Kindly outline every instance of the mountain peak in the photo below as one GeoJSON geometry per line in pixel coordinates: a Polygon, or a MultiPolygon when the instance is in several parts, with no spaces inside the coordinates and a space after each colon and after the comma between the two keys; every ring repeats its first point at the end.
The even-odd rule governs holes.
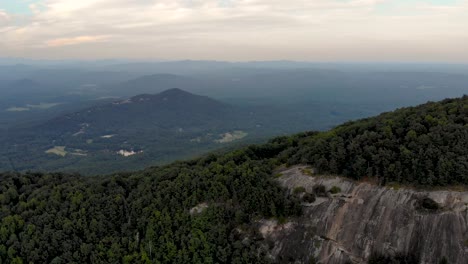
{"type": "Polygon", "coordinates": [[[176,99],[180,98],[182,99],[195,98],[200,96],[188,92],[178,88],[172,88],[167,90],[166,90],[157,94],[142,94],[135,96],[130,99],[130,101],[146,101],[151,100],[149,101],[160,100],[176,99]]]}
{"type": "Polygon", "coordinates": [[[177,88],[172,88],[167,90],[166,90],[160,93],[159,95],[166,96],[171,96],[188,95],[193,95],[193,94],[181,89],[177,88]]]}

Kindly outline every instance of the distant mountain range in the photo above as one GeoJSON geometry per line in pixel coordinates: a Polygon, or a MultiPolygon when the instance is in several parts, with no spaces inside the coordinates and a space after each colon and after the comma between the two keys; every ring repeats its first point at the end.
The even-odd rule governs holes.
{"type": "Polygon", "coordinates": [[[345,67],[317,68],[307,64],[262,63],[174,62],[146,64],[114,64],[110,62],[113,66],[84,64],[74,67],[62,65],[41,66],[13,65],[0,67],[0,170],[48,170],[77,171],[89,174],[104,172],[101,168],[108,166],[107,172],[138,169],[148,166],[189,157],[235,144],[257,143],[269,137],[288,134],[306,130],[326,130],[346,121],[373,115],[407,105],[456,96],[468,93],[468,76],[453,71],[443,72],[429,72],[425,70],[402,72],[379,67],[358,70],[345,67]]]}
{"type": "Polygon", "coordinates": [[[430,100],[439,100],[448,96],[460,96],[468,91],[468,76],[460,74],[454,74],[431,72],[375,72],[371,73],[355,72],[351,73],[334,70],[319,69],[257,70],[233,70],[223,75],[201,76],[188,76],[176,74],[155,74],[143,76],[116,84],[111,84],[100,88],[97,92],[109,96],[129,96],[144,93],[157,93],[173,87],[178,87],[187,91],[219,98],[260,98],[270,100],[308,100],[332,102],[351,102],[355,103],[370,102],[376,102],[396,106],[402,106],[420,103],[430,100]]]}

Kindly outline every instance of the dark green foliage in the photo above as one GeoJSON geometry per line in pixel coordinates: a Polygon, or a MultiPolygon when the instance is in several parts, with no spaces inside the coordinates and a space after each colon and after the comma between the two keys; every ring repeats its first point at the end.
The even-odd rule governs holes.
{"type": "Polygon", "coordinates": [[[417,203],[417,207],[423,210],[435,211],[439,209],[440,207],[435,201],[428,197],[423,197],[425,198],[418,199],[417,203]]]}
{"type": "Polygon", "coordinates": [[[302,198],[303,201],[307,203],[312,203],[316,201],[316,196],[314,194],[310,193],[306,193],[302,198]]]}
{"type": "Polygon", "coordinates": [[[448,264],[448,261],[446,257],[445,256],[443,257],[442,258],[439,262],[439,264],[448,264]]]}
{"type": "Polygon", "coordinates": [[[219,156],[212,155],[193,161],[175,163],[169,166],[152,168],[136,173],[97,177],[83,177],[58,173],[50,174],[31,173],[21,174],[1,174],[0,199],[1,210],[0,241],[0,263],[238,263],[264,263],[264,253],[260,248],[258,239],[243,240],[247,237],[260,237],[248,225],[258,217],[281,218],[299,214],[301,209],[297,199],[287,194],[270,176],[276,163],[271,157],[281,150],[278,144],[273,143],[259,147],[252,147],[219,156]],[[191,215],[189,210],[202,202],[210,205],[202,213],[191,215]]]}
{"type": "Polygon", "coordinates": [[[341,192],[341,189],[338,187],[337,186],[333,186],[330,190],[331,195],[332,194],[336,194],[341,192]]]}
{"type": "Polygon", "coordinates": [[[292,140],[297,142],[297,146],[285,151],[281,157],[290,164],[298,164],[305,163],[313,166],[321,173],[339,174],[356,179],[360,179],[364,177],[376,177],[382,185],[388,182],[396,182],[426,185],[468,184],[468,128],[468,96],[456,99],[449,99],[436,103],[428,103],[421,106],[401,109],[375,117],[347,123],[327,132],[309,136],[298,135],[292,140]]]}
{"type": "Polygon", "coordinates": [[[318,196],[326,196],[327,190],[326,192],[326,187],[324,185],[320,184],[313,186],[313,188],[314,194],[318,196]]]}
{"type": "Polygon", "coordinates": [[[410,253],[398,253],[393,255],[389,255],[380,253],[373,253],[370,257],[368,263],[369,264],[418,264],[420,263],[419,258],[416,254],[410,253]]]}
{"type": "Polygon", "coordinates": [[[317,264],[318,263],[315,257],[311,257],[310,261],[309,259],[309,264],[317,264]]]}
{"type": "Polygon", "coordinates": [[[304,187],[302,186],[301,186],[294,188],[294,189],[293,193],[296,194],[304,193],[306,191],[304,187]]]}

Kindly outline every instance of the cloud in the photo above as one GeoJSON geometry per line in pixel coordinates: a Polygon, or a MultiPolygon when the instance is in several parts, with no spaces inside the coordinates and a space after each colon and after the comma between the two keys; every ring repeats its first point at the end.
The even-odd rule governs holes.
{"type": "Polygon", "coordinates": [[[80,44],[87,43],[97,42],[105,40],[108,36],[78,36],[76,37],[66,38],[62,38],[54,39],[46,41],[46,46],[51,47],[56,47],[65,46],[76,45],[80,44]]]}
{"type": "Polygon", "coordinates": [[[468,45],[468,33],[465,28],[468,23],[468,0],[449,5],[437,5],[416,1],[373,0],[184,0],[44,0],[31,6],[32,13],[31,17],[3,20],[0,12],[0,32],[3,21],[5,29],[0,44],[7,47],[0,55],[17,55],[57,57],[123,57],[177,59],[227,59],[232,60],[271,59],[344,60],[453,60],[468,60],[464,46],[468,45]],[[381,11],[388,3],[393,3],[391,10],[381,11]]]}
{"type": "Polygon", "coordinates": [[[0,8],[0,27],[7,24],[10,20],[10,18],[8,14],[4,11],[3,12],[0,8]]]}

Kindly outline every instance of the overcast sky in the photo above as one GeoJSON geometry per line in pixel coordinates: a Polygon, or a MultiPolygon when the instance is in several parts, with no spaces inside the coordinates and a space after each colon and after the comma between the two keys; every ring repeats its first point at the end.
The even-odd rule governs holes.
{"type": "Polygon", "coordinates": [[[0,57],[19,57],[53,59],[77,58],[90,59],[114,58],[153,59],[205,59],[242,61],[247,60],[276,60],[281,59],[309,61],[393,61],[468,62],[468,0],[240,0],[0,0],[0,57]]]}

